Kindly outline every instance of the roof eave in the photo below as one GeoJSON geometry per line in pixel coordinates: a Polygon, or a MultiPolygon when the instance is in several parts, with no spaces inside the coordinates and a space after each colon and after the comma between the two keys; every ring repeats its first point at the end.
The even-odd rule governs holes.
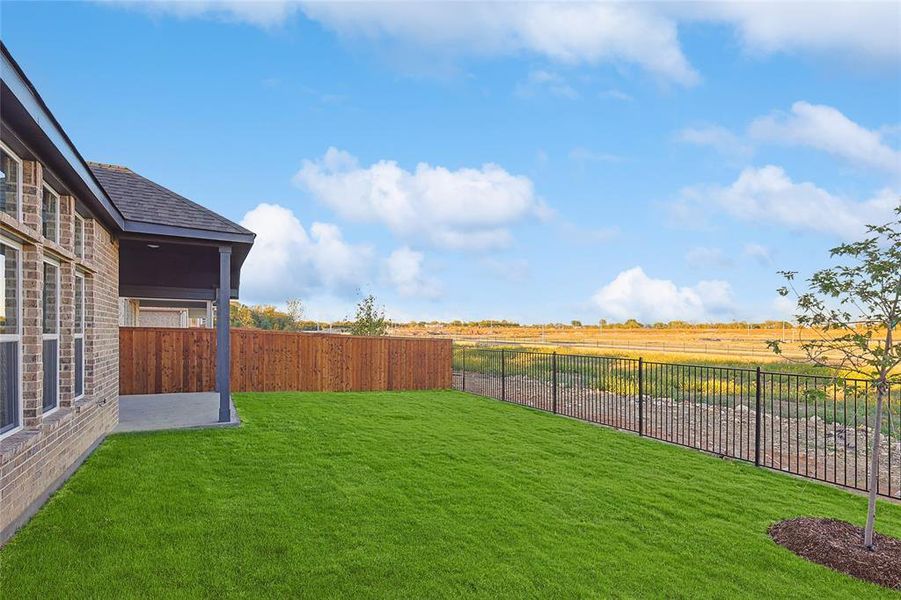
{"type": "Polygon", "coordinates": [[[130,233],[170,237],[219,242],[253,244],[255,237],[254,233],[237,233],[223,232],[191,228],[136,221],[126,220],[123,227],[123,231],[130,233]]]}

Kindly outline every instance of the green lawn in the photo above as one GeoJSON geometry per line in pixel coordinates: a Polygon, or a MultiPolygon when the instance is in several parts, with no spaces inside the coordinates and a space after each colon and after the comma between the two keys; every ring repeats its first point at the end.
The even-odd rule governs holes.
{"type": "MultiPolygon", "coordinates": [[[[772,543],[765,532],[771,522],[800,515],[825,515],[863,523],[865,497],[587,424],[457,392],[345,394],[241,394],[236,397],[242,428],[112,435],[24,529],[0,552],[0,596],[7,598],[239,597],[590,597],[877,597],[891,593],[806,562],[772,543]]],[[[901,536],[901,506],[883,502],[879,507],[878,530],[901,536]]]]}

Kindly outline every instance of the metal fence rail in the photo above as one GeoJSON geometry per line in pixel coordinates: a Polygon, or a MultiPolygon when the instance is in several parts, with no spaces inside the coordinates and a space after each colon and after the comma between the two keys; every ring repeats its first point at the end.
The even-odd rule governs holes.
{"type": "MultiPolygon", "coordinates": [[[[612,357],[458,347],[454,348],[454,388],[554,413],[630,431],[660,440],[748,462],[764,467],[860,490],[868,489],[876,390],[871,381],[773,372],[754,369],[678,364],[612,357]]],[[[897,428],[901,415],[901,385],[891,388],[884,404],[877,485],[881,496],[901,498],[901,437],[897,428]]]]}

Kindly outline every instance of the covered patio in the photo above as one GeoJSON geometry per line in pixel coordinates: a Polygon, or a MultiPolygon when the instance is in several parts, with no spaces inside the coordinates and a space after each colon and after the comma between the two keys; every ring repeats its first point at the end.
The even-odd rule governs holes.
{"type": "Polygon", "coordinates": [[[229,399],[229,421],[222,422],[219,418],[220,395],[216,392],[197,392],[195,393],[183,393],[140,395],[120,395],[119,400],[119,423],[115,429],[115,433],[142,431],[152,431],[174,429],[231,426],[238,425],[240,421],[233,403],[229,399]]]}
{"type": "MultiPolygon", "coordinates": [[[[230,331],[230,300],[238,297],[238,282],[240,266],[249,248],[240,248],[235,252],[233,244],[224,244],[217,240],[195,240],[173,239],[162,235],[142,234],[121,239],[119,297],[159,300],[215,301],[216,355],[216,387],[209,392],[218,392],[218,404],[217,421],[223,423],[230,423],[230,331]]],[[[158,402],[154,404],[158,410],[191,410],[187,404],[158,402]]],[[[153,396],[143,396],[146,402],[153,403],[153,396]]]]}
{"type": "Polygon", "coordinates": [[[215,306],[214,320],[216,331],[216,387],[197,394],[170,394],[120,397],[120,430],[134,430],[236,423],[230,396],[230,300],[238,298],[241,267],[252,246],[255,235],[239,225],[121,166],[89,163],[94,174],[132,225],[119,239],[119,297],[164,304],[168,302],[213,302],[215,306]]]}

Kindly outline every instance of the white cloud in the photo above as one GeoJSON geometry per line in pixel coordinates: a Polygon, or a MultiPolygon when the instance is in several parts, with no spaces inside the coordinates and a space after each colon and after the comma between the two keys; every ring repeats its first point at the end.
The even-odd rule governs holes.
{"type": "Polygon", "coordinates": [[[242,269],[242,287],[245,296],[256,301],[279,303],[290,297],[307,295],[312,292],[325,292],[349,295],[368,281],[373,252],[368,246],[347,244],[337,226],[323,223],[313,223],[308,233],[292,211],[279,205],[263,203],[248,212],[241,221],[242,225],[257,233],[256,241],[242,269]]]}
{"type": "Polygon", "coordinates": [[[438,297],[442,294],[439,283],[423,273],[424,254],[406,247],[402,247],[393,251],[384,262],[385,279],[402,297],[420,297],[433,299],[438,297]]]}
{"type": "Polygon", "coordinates": [[[683,53],[678,36],[680,25],[706,23],[731,27],[749,54],[798,53],[844,59],[859,69],[859,61],[897,66],[901,52],[898,3],[894,2],[750,2],[658,3],[590,2],[568,3],[546,2],[334,2],[279,0],[218,0],[112,1],[102,3],[142,11],[152,15],[170,15],[180,18],[199,17],[245,23],[264,28],[280,26],[300,12],[343,37],[382,40],[413,47],[416,52],[429,51],[453,56],[530,54],[563,64],[597,64],[636,65],[659,78],[685,85],[695,84],[700,78],[683,53]]]}
{"type": "Polygon", "coordinates": [[[579,92],[575,89],[561,76],[554,72],[542,69],[531,70],[526,80],[518,85],[515,91],[517,95],[525,97],[533,96],[541,90],[545,90],[552,95],[568,99],[578,99],[580,96],[579,92]]]}
{"type": "Polygon", "coordinates": [[[304,9],[306,15],[344,36],[371,39],[383,39],[454,55],[507,55],[525,53],[536,55],[564,64],[597,64],[603,62],[637,65],[661,78],[689,86],[699,79],[679,47],[676,23],[656,12],[651,7],[619,3],[541,3],[461,2],[383,3],[379,2],[329,3],[306,3],[304,9]]]}
{"type": "Polygon", "coordinates": [[[772,264],[773,261],[771,252],[769,248],[763,245],[756,243],[749,243],[744,246],[743,252],[744,256],[754,259],[760,264],[764,266],[768,266],[772,264]]]}
{"type": "Polygon", "coordinates": [[[778,111],[755,119],[748,125],[746,134],[739,135],[720,125],[707,125],[683,129],[677,135],[678,141],[711,147],[726,156],[737,158],[748,158],[755,152],[755,144],[768,143],[810,147],[830,154],[853,164],[901,175],[901,152],[887,144],[884,138],[891,137],[893,126],[883,126],[874,130],[867,129],[849,118],[836,108],[824,105],[816,105],[803,101],[798,101],[793,104],[789,113],[778,111]]]}
{"type": "Polygon", "coordinates": [[[893,173],[901,173],[901,152],[885,144],[878,130],[869,130],[858,124],[833,107],[800,101],[793,103],[790,114],[778,113],[756,119],[749,125],[749,135],[754,139],[791,145],[808,146],[839,157],[853,163],[893,173]]]}
{"type": "Polygon", "coordinates": [[[833,195],[810,182],[793,182],[781,167],[770,165],[760,168],[746,168],[730,186],[702,186],[683,189],[680,200],[672,206],[674,213],[683,219],[698,220],[711,209],[717,209],[739,219],[764,224],[777,224],[797,231],[807,230],[830,234],[846,239],[856,239],[864,233],[866,224],[881,224],[888,220],[899,201],[899,193],[888,189],[883,189],[870,199],[862,202],[833,195]]]}
{"type": "Polygon", "coordinates": [[[685,17],[731,24],[748,53],[763,55],[786,52],[836,56],[840,58],[872,61],[885,64],[897,64],[901,55],[901,39],[898,25],[901,12],[896,2],[838,2],[830,1],[808,2],[730,2],[687,4],[676,7],[685,17]]]}
{"type": "Polygon", "coordinates": [[[724,253],[720,248],[702,247],[694,247],[687,252],[685,258],[690,267],[700,269],[721,268],[725,268],[733,266],[733,260],[724,253]]]}
{"type": "Polygon", "coordinates": [[[383,223],[396,235],[404,239],[423,241],[442,248],[479,250],[506,245],[512,239],[508,227],[516,222],[532,217],[545,217],[549,211],[536,196],[531,182],[527,177],[512,175],[498,165],[488,163],[479,168],[463,168],[455,170],[420,162],[413,171],[404,170],[396,162],[383,160],[366,167],[360,166],[356,158],[344,151],[330,148],[321,159],[313,161],[306,160],[293,180],[297,185],[306,189],[319,201],[333,209],[343,218],[357,221],[383,223]]]}
{"type": "Polygon", "coordinates": [[[682,142],[703,146],[708,146],[725,155],[740,158],[749,157],[753,152],[753,148],[739,137],[728,129],[718,125],[704,125],[704,126],[685,128],[677,134],[677,139],[682,142]]]}
{"type": "Polygon", "coordinates": [[[700,281],[696,285],[680,287],[670,280],[650,278],[641,267],[635,267],[618,274],[611,282],[604,286],[593,296],[592,301],[604,318],[617,321],[635,318],[643,322],[652,322],[677,320],[696,321],[722,320],[730,317],[735,310],[730,283],[720,280],[700,281]]]}

